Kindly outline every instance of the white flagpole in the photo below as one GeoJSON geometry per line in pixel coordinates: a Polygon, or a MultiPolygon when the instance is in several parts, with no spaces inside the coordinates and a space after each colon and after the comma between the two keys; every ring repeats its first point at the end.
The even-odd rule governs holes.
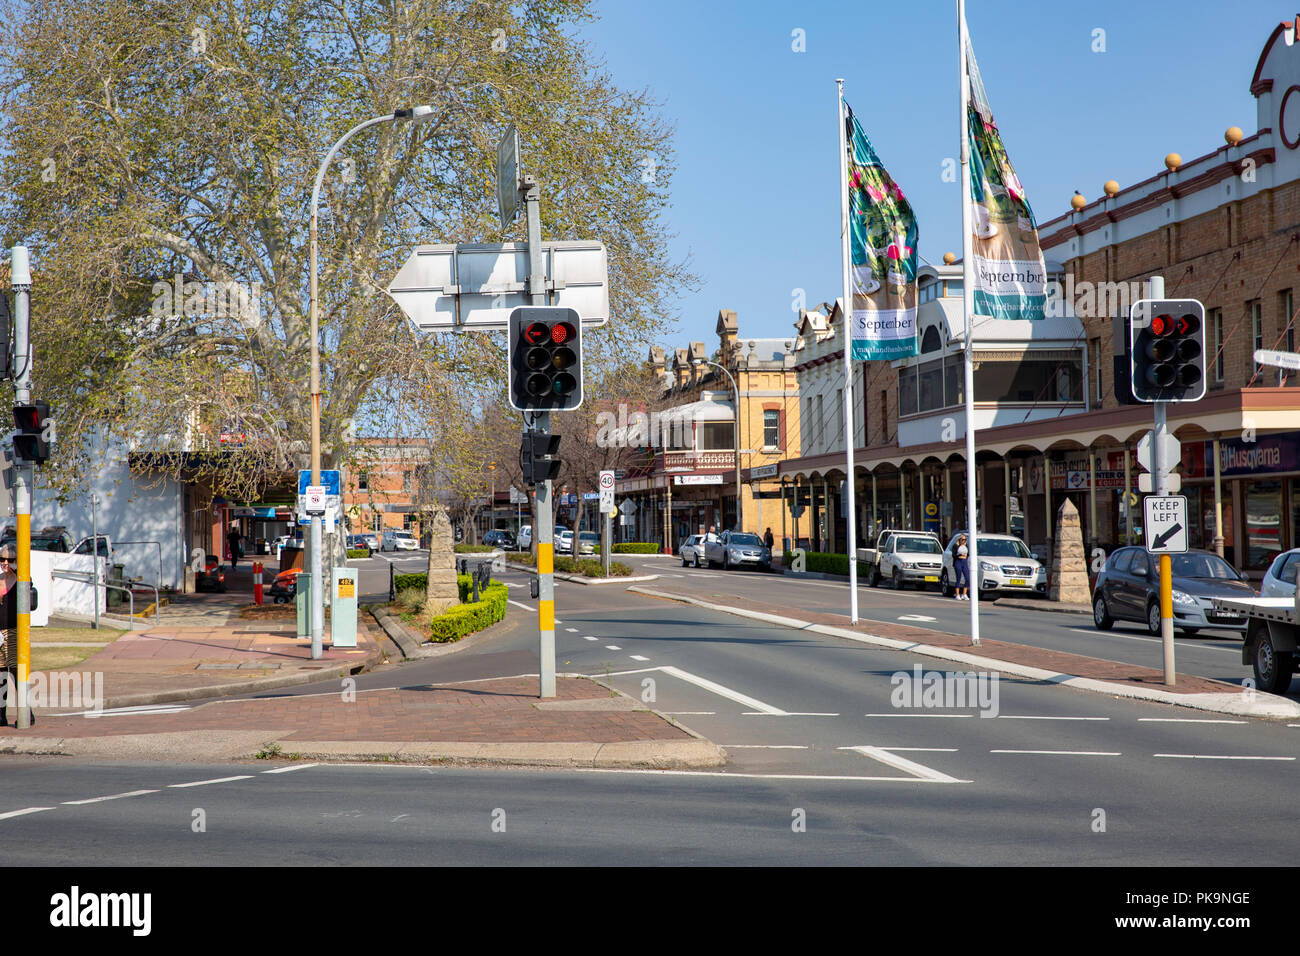
{"type": "Polygon", "coordinates": [[[855,433],[853,407],[852,342],[852,296],[850,270],[850,234],[846,121],[843,99],[843,79],[836,79],[838,94],[837,112],[838,120],[840,161],[842,251],[843,301],[843,337],[845,380],[843,391],[846,453],[847,507],[846,522],[850,593],[850,623],[858,623],[858,606],[856,554],[856,507],[854,461],[854,447],[855,433]]]}
{"type": "Polygon", "coordinates": [[[970,91],[967,58],[968,42],[964,0],[957,0],[959,28],[960,148],[963,249],[963,290],[965,337],[963,354],[966,431],[966,459],[968,560],[968,588],[970,611],[971,645],[980,645],[979,616],[979,561],[977,545],[976,494],[975,427],[973,393],[973,247],[971,213],[971,185],[968,111],[970,91]]]}

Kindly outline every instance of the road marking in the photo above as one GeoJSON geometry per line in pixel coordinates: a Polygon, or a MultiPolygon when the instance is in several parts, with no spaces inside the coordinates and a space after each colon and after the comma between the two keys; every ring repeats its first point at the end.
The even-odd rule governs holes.
{"type": "MultiPolygon", "coordinates": [[[[1218,719],[1169,718],[1139,718],[1139,722],[1168,722],[1191,723],[1228,724],[1246,724],[1250,722],[1242,720],[1218,719]]],[[[1289,726],[1300,726],[1300,725],[1287,725],[1289,726]]]]}
{"type": "Polygon", "coordinates": [[[660,712],[667,716],[686,716],[709,715],[716,715],[716,712],[660,712]]]}
{"type": "Polygon", "coordinates": [[[923,713],[870,713],[862,715],[869,718],[874,717],[888,718],[899,717],[938,718],[969,718],[976,715],[970,714],[923,713]]]}
{"type": "Polygon", "coordinates": [[[996,716],[1001,719],[1053,720],[1074,721],[1109,721],[1110,717],[1088,717],[1054,716],[1018,715],[1012,715],[1000,714],[996,716]]]}
{"type": "Polygon", "coordinates": [[[1011,750],[990,750],[990,753],[1007,754],[1034,755],[1069,755],[1092,756],[1121,756],[1122,754],[1118,752],[1098,752],[1076,751],[1030,750],[1011,750]]]}
{"type": "Polygon", "coordinates": [[[902,621],[925,622],[933,622],[937,620],[937,618],[930,616],[914,614],[908,614],[897,617],[897,620],[902,621]]]}
{"type": "Polygon", "coordinates": [[[582,638],[585,640],[594,642],[599,639],[594,636],[586,635],[582,638]]]}
{"type": "Polygon", "coordinates": [[[566,627],[566,632],[573,633],[577,633],[578,629],[570,627],[566,627]]]}
{"type": "Polygon", "coordinates": [[[652,668],[698,686],[713,693],[749,707],[754,711],[769,715],[788,716],[787,712],[717,683],[682,670],[673,666],[664,666],[657,668],[652,668]]]}
{"type": "Polygon", "coordinates": [[[159,791],[152,789],[144,789],[89,799],[64,801],[62,805],[84,805],[124,798],[155,793],[159,791]]]}
{"type": "MultiPolygon", "coordinates": [[[[1069,628],[1096,637],[1108,637],[1153,643],[1161,643],[1162,638],[1147,637],[1110,631],[1104,635],[1098,634],[1095,629],[1080,626],[1069,628]]],[[[1182,641],[1175,641],[1174,645],[1192,649],[1212,649],[1230,652],[1239,656],[1241,652],[1240,647],[1223,647],[1218,645],[1205,643],[1193,643],[1182,641]]]]}
{"type": "Polygon", "coordinates": [[[724,748],[739,749],[811,749],[806,745],[764,745],[742,744],[718,744],[724,748]]]}
{"type": "MultiPolygon", "coordinates": [[[[894,783],[922,783],[945,782],[910,776],[895,776],[885,777],[850,775],[780,774],[745,773],[693,770],[664,770],[609,768],[575,767],[575,771],[593,773],[707,777],[715,779],[801,780],[806,781],[840,781],[894,783]]],[[[970,783],[971,781],[952,779],[953,783],[970,783]]]]}
{"type": "Polygon", "coordinates": [[[290,772],[319,766],[321,764],[315,763],[309,763],[305,764],[298,764],[262,771],[260,772],[264,774],[277,774],[290,772]]]}
{"type": "Polygon", "coordinates": [[[33,813],[56,809],[53,807],[30,807],[21,810],[11,811],[4,813],[0,813],[0,820],[7,819],[33,813]]]}
{"type": "Polygon", "coordinates": [[[936,770],[892,753],[890,749],[874,746],[854,746],[837,748],[855,752],[908,774],[914,779],[939,783],[967,783],[972,782],[955,778],[936,770]]]}
{"type": "Polygon", "coordinates": [[[749,712],[742,712],[742,716],[769,716],[792,717],[837,717],[841,714],[835,713],[793,712],[783,712],[775,713],[760,711],[753,711],[749,712]]]}
{"type": "Polygon", "coordinates": [[[649,660],[647,657],[639,655],[630,655],[630,658],[637,661],[644,662],[649,660]]]}
{"type": "Polygon", "coordinates": [[[1153,754],[1154,757],[1160,757],[1184,759],[1236,760],[1294,761],[1297,757],[1291,756],[1237,756],[1215,755],[1169,754],[1153,754]]]}
{"type": "Polygon", "coordinates": [[[512,582],[502,582],[509,588],[521,588],[524,586],[520,583],[512,582]]]}
{"type": "Polygon", "coordinates": [[[171,788],[185,788],[250,779],[252,775],[241,775],[194,782],[168,785],[171,788]]]}
{"type": "Polygon", "coordinates": [[[893,752],[959,752],[957,748],[938,748],[916,747],[899,747],[889,746],[891,747],[880,748],[893,752]]]}
{"type": "MultiPolygon", "coordinates": [[[[128,716],[146,716],[168,714],[187,711],[192,708],[188,706],[177,706],[175,707],[159,707],[126,711],[90,711],[82,712],[81,716],[90,719],[95,719],[105,717],[128,716]]],[[[73,716],[71,715],[57,715],[61,716],[73,716]]]]}
{"type": "Polygon", "coordinates": [[[536,608],[531,607],[527,605],[509,598],[508,602],[527,611],[531,612],[535,612],[536,608]]]}
{"type": "Polygon", "coordinates": [[[621,650],[621,647],[616,645],[605,645],[605,649],[616,651],[621,650]]]}

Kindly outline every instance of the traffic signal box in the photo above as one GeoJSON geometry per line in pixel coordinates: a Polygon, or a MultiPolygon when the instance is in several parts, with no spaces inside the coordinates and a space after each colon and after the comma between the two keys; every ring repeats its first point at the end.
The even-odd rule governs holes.
{"type": "Polygon", "coordinates": [[[48,426],[50,421],[49,406],[43,402],[14,406],[14,419],[17,430],[14,437],[15,458],[20,461],[38,464],[44,463],[50,456],[50,446],[48,426]]]}
{"type": "Polygon", "coordinates": [[[509,400],[514,409],[527,412],[565,411],[578,408],[582,402],[582,373],[581,320],[576,310],[556,307],[520,307],[511,312],[508,329],[509,375],[509,400]]]}
{"type": "Polygon", "coordinates": [[[1205,309],[1200,301],[1188,299],[1162,300],[1143,299],[1133,303],[1130,319],[1131,395],[1139,402],[1192,402],[1202,399],[1206,391],[1204,333],[1205,309]]]}
{"type": "Polygon", "coordinates": [[[562,461],[552,456],[557,455],[561,436],[525,431],[522,437],[520,463],[523,480],[527,485],[535,485],[548,480],[556,480],[562,461]]]}

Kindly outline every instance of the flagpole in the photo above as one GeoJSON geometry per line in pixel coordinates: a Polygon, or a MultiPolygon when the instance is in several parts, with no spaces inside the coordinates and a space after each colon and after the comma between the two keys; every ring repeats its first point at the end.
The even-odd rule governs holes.
{"type": "Polygon", "coordinates": [[[969,83],[967,58],[968,40],[965,16],[965,0],[957,0],[959,34],[960,148],[963,247],[963,298],[965,338],[963,352],[966,431],[966,461],[968,557],[968,588],[970,611],[971,645],[980,645],[979,614],[979,562],[977,546],[976,495],[975,426],[973,392],[973,310],[974,289],[971,208],[972,196],[970,175],[969,108],[969,83]]]}
{"type": "Polygon", "coordinates": [[[858,591],[856,551],[856,507],[854,461],[854,445],[855,433],[853,409],[852,340],[852,300],[850,268],[850,229],[848,187],[848,169],[845,115],[843,97],[843,78],[836,79],[838,98],[837,108],[840,163],[843,303],[842,319],[845,380],[843,391],[845,405],[844,410],[846,457],[847,505],[846,526],[850,592],[850,619],[855,625],[858,621],[858,591]]]}

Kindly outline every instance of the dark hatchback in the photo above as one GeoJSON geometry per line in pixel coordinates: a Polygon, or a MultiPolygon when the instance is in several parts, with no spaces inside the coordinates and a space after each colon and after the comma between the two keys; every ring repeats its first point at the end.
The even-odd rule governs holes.
{"type": "Polygon", "coordinates": [[[490,545],[507,550],[515,549],[515,538],[512,532],[507,530],[495,529],[487,531],[483,536],[482,541],[485,545],[490,545]]]}
{"type": "MultiPolygon", "coordinates": [[[[1203,629],[1246,631],[1246,618],[1241,615],[1219,615],[1212,609],[1215,597],[1252,597],[1256,592],[1243,576],[1212,551],[1193,550],[1171,556],[1174,627],[1189,635],[1203,629]]],[[[1153,636],[1160,634],[1159,560],[1141,547],[1119,548],[1111,554],[1097,580],[1093,597],[1094,626],[1102,630],[1110,629],[1116,621],[1142,622],[1153,636]]]]}

